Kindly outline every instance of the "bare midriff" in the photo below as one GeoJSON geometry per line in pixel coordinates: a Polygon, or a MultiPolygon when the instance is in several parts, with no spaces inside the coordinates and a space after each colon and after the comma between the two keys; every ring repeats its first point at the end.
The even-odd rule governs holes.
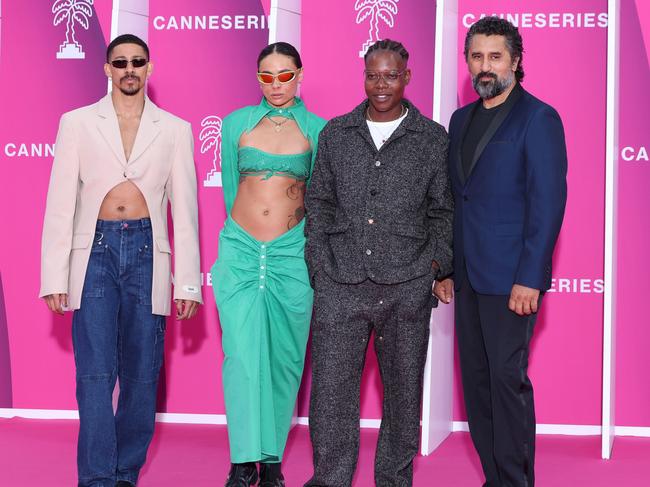
{"type": "MultiPolygon", "coordinates": [[[[300,223],[305,214],[304,201],[306,182],[295,178],[288,174],[276,173],[267,178],[264,174],[241,174],[238,190],[231,212],[232,219],[257,240],[268,241],[275,239],[300,223]]],[[[239,142],[240,146],[248,145],[270,153],[279,154],[294,154],[308,151],[311,147],[293,120],[288,120],[284,123],[282,133],[274,132],[272,122],[263,119],[251,132],[242,135],[239,142]]]]}
{"type": "Polygon", "coordinates": [[[270,241],[285,233],[299,223],[304,218],[304,200],[305,182],[294,179],[290,177],[277,174],[265,180],[263,175],[249,175],[241,178],[236,198],[230,216],[243,228],[257,240],[270,241]]]}
{"type": "Polygon", "coordinates": [[[105,197],[100,208],[98,218],[102,220],[129,220],[145,218],[149,217],[149,213],[145,198],[135,184],[130,181],[125,181],[112,188],[105,197]]]}

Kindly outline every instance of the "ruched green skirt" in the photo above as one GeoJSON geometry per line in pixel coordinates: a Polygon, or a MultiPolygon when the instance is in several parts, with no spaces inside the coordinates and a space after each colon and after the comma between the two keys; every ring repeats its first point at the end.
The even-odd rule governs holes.
{"type": "Polygon", "coordinates": [[[211,270],[213,289],[221,323],[224,358],[222,373],[231,458],[232,463],[263,461],[277,462],[282,460],[304,366],[304,359],[312,310],[313,295],[304,258],[304,221],[276,239],[266,242],[256,240],[229,217],[226,221],[219,237],[219,256],[211,270]]]}

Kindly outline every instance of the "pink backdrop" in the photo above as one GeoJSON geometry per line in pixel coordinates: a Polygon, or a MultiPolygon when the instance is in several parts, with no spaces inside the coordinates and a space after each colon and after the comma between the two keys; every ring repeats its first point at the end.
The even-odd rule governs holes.
{"type": "Polygon", "coordinates": [[[46,194],[51,164],[51,155],[60,115],[64,112],[95,101],[106,93],[107,81],[102,69],[105,53],[105,32],[110,31],[109,0],[97,0],[86,30],[77,25],[76,37],[85,53],[85,59],[57,59],[56,55],[65,39],[65,23],[53,27],[52,2],[30,2],[3,0],[2,5],[2,32],[0,74],[0,157],[5,177],[0,194],[0,204],[4,228],[1,241],[0,263],[11,357],[13,407],[28,408],[75,409],[74,374],[70,332],[71,316],[54,317],[38,299],[40,268],[40,236],[46,194]]]}
{"type": "MultiPolygon", "coordinates": [[[[565,127],[569,163],[568,180],[568,198],[564,222],[554,256],[554,292],[546,294],[532,343],[530,374],[535,388],[537,419],[538,423],[581,424],[600,424],[602,343],[602,289],[598,292],[598,281],[603,275],[605,121],[606,73],[606,27],[598,27],[598,15],[607,11],[607,0],[531,0],[523,2],[460,0],[458,44],[461,51],[469,25],[484,13],[510,14],[521,23],[520,31],[524,41],[523,65],[525,70],[523,87],[558,110],[565,127]],[[550,27],[556,23],[566,26],[566,19],[580,17],[584,20],[587,13],[593,21],[594,27],[550,27]]],[[[476,99],[462,54],[459,58],[459,98],[462,105],[476,99]]],[[[457,381],[455,400],[455,420],[466,419],[457,381]]]]}
{"type": "MultiPolygon", "coordinates": [[[[110,28],[111,0],[96,0],[88,29],[76,28],[86,59],[56,59],[56,53],[65,38],[65,25],[53,26],[52,1],[35,8],[33,2],[2,0],[0,71],[0,157],[6,177],[0,195],[3,229],[0,249],[0,373],[0,407],[48,409],[75,409],[73,361],[70,336],[70,316],[55,319],[37,298],[42,217],[58,120],[62,112],[93,102],[106,93],[106,81],[101,68],[110,28]]],[[[538,420],[543,423],[599,424],[600,418],[605,102],[606,0],[530,0],[526,2],[459,0],[459,50],[469,24],[483,13],[509,13],[521,22],[525,48],[526,89],[557,108],[565,123],[569,155],[569,196],[565,223],[555,256],[554,292],[547,294],[533,344],[531,374],[536,387],[538,420]]],[[[169,320],[160,411],[222,414],[220,330],[207,272],[217,255],[216,238],[225,217],[219,180],[218,138],[204,131],[205,125],[241,106],[259,102],[260,96],[254,77],[256,55],[266,43],[269,31],[259,26],[270,1],[242,0],[202,0],[186,1],[158,0],[150,6],[149,41],[155,66],[149,94],[162,107],[192,122],[200,201],[201,246],[205,304],[197,318],[183,325],[169,320]],[[259,27],[236,29],[166,29],[170,16],[243,15],[259,27]]],[[[645,374],[650,336],[645,315],[639,305],[648,296],[648,187],[650,171],[647,119],[649,73],[650,13],[644,0],[623,0],[623,17],[620,145],[623,158],[620,171],[618,337],[617,364],[617,423],[650,427],[650,391],[645,374]]],[[[306,74],[301,93],[310,109],[327,118],[350,110],[363,99],[361,48],[372,24],[371,16],[357,24],[353,1],[335,0],[328,2],[303,1],[302,48],[306,74]]],[[[378,21],[379,36],[402,40],[411,54],[412,82],[406,94],[425,114],[431,114],[435,2],[399,0],[392,22],[378,21]]],[[[380,382],[373,353],[369,355],[363,387],[362,417],[380,418],[380,382]]],[[[475,99],[460,55],[458,100],[463,104],[475,99]]],[[[308,380],[299,399],[299,415],[307,415],[308,380]]],[[[455,420],[465,419],[459,390],[455,391],[455,420]]]]}
{"type": "Polygon", "coordinates": [[[649,363],[650,332],[648,314],[643,305],[650,294],[650,281],[648,275],[650,268],[650,229],[648,213],[650,209],[650,140],[648,128],[648,110],[650,106],[650,4],[644,0],[622,2],[621,20],[620,109],[619,146],[621,151],[619,175],[618,242],[619,259],[618,264],[616,382],[616,424],[628,426],[650,426],[650,385],[647,375],[649,363]]]}

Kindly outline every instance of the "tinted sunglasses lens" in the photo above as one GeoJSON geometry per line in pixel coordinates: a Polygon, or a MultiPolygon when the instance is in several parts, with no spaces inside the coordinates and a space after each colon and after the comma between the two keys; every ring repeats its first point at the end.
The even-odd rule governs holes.
{"type": "Polygon", "coordinates": [[[257,73],[257,77],[259,82],[265,84],[272,84],[273,82],[273,77],[271,74],[263,73],[257,73]]]}
{"type": "Polygon", "coordinates": [[[284,72],[277,75],[277,78],[280,83],[287,83],[291,81],[295,78],[295,72],[284,72]]]}
{"type": "MultiPolygon", "coordinates": [[[[129,61],[124,59],[118,59],[120,60],[115,60],[111,62],[112,66],[118,69],[125,69],[128,65],[129,61]]],[[[143,58],[136,58],[132,60],[131,59],[131,63],[134,68],[138,68],[142,67],[146,65],[148,61],[143,58]]]]}

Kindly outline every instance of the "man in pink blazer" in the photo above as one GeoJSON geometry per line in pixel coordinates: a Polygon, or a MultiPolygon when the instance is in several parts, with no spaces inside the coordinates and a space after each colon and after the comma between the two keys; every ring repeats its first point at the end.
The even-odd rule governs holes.
{"type": "Polygon", "coordinates": [[[64,114],[61,119],[47,200],[42,243],[41,295],[55,314],[74,309],[72,328],[80,422],[78,461],[79,487],[135,486],[154,430],[157,383],[164,350],[165,317],[171,311],[171,252],[167,227],[168,199],[174,222],[175,262],[174,297],[177,320],[194,317],[201,300],[196,185],[191,125],[157,107],[145,96],[144,87],[152,69],[147,45],[134,35],[122,35],[113,40],[108,47],[105,73],[112,81],[112,92],[96,103],[64,114]],[[116,414],[112,408],[112,392],[119,377],[120,393],[116,414]]]}

